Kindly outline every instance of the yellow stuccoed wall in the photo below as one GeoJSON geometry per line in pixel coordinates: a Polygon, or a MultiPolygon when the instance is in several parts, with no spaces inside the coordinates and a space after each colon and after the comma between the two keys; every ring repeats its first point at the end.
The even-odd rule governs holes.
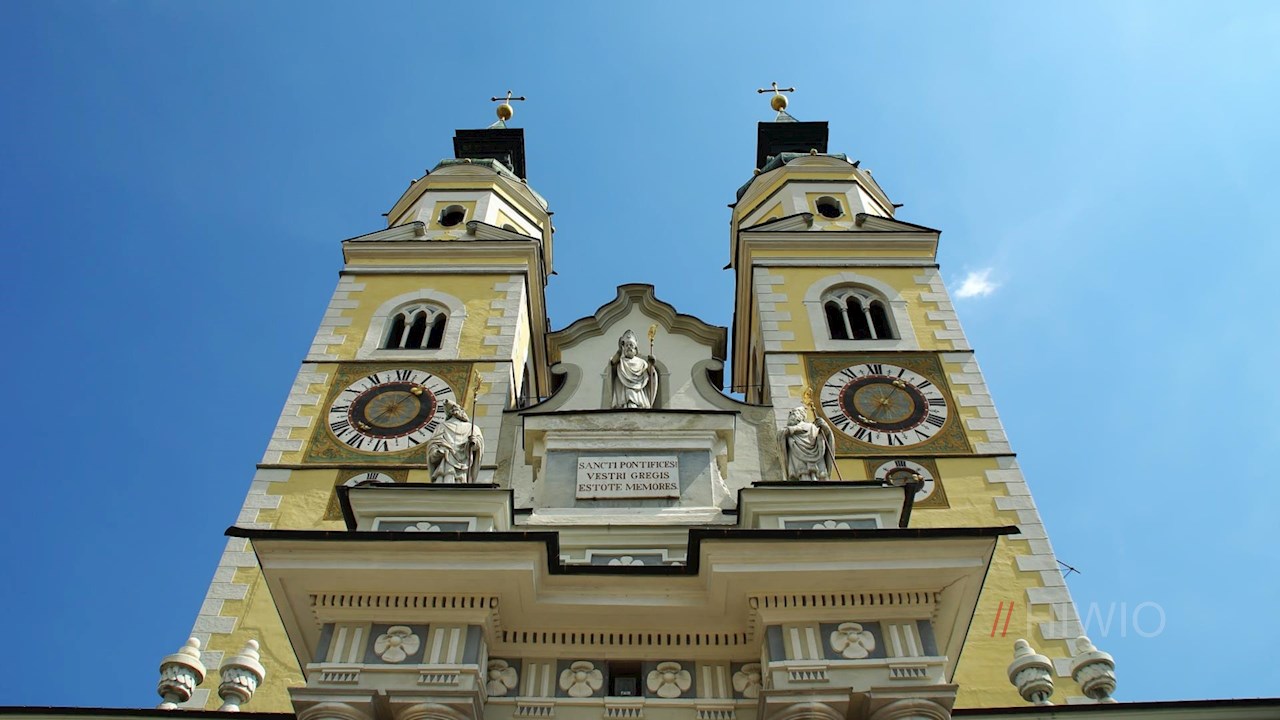
{"type": "MultiPolygon", "coordinates": [[[[779,322],[779,331],[793,333],[794,339],[783,344],[783,352],[808,352],[816,346],[808,307],[803,300],[815,283],[842,272],[842,268],[822,267],[770,267],[768,272],[785,278],[782,291],[787,299],[778,303],[778,310],[790,313],[791,320],[779,322]]],[[[873,278],[893,287],[907,304],[907,310],[921,350],[953,350],[953,344],[948,341],[938,341],[933,331],[946,329],[943,322],[929,319],[928,312],[937,309],[937,303],[921,300],[921,294],[930,292],[930,287],[916,283],[914,279],[922,270],[917,267],[875,267],[856,269],[857,274],[873,278]]],[[[756,253],[755,257],[767,262],[768,253],[756,253]]],[[[793,251],[787,254],[794,257],[810,254],[793,251]]],[[[920,253],[904,253],[905,257],[913,257],[920,253]]]]}
{"type": "MultiPolygon", "coordinates": [[[[363,342],[374,313],[383,303],[393,298],[425,287],[457,298],[466,305],[467,317],[459,343],[458,358],[495,357],[495,347],[483,345],[483,336],[492,334],[498,328],[487,327],[485,322],[492,312],[491,303],[495,297],[494,285],[508,281],[508,273],[495,274],[439,275],[351,275],[352,279],[367,286],[361,293],[359,306],[343,314],[353,320],[345,341],[336,351],[341,360],[354,360],[358,349],[363,342]]],[[[497,262],[510,265],[522,262],[524,258],[499,258],[497,262]]],[[[401,264],[389,260],[387,264],[401,264]]]]}
{"type": "MultiPolygon", "coordinates": [[[[1041,635],[1039,623],[1054,621],[1049,605],[1029,605],[1027,589],[1046,587],[1040,573],[1018,570],[1017,557],[1031,554],[1027,540],[1001,538],[963,650],[955,681],[960,685],[958,707],[1018,706],[1023,702],[1007,679],[1005,669],[1012,659],[1013,642],[1026,637],[1039,652],[1062,659],[1071,655],[1065,640],[1047,640],[1041,635]]],[[[790,313],[790,320],[778,320],[777,331],[792,338],[781,341],[781,352],[800,356],[800,363],[785,365],[786,374],[802,377],[802,385],[788,387],[786,397],[774,397],[774,406],[789,407],[800,403],[804,387],[819,387],[826,378],[809,377],[803,357],[817,346],[810,311],[821,311],[803,301],[815,283],[845,271],[868,277],[890,286],[905,303],[920,351],[946,353],[941,364],[947,378],[966,369],[954,360],[958,342],[937,337],[936,333],[950,330],[942,319],[934,319],[947,308],[938,299],[934,288],[917,280],[931,270],[919,267],[858,267],[852,257],[848,267],[769,267],[763,271],[783,279],[769,288],[777,311],[790,313]]],[[[927,457],[935,460],[950,508],[917,508],[912,516],[911,527],[962,527],[1017,526],[1020,520],[1014,511],[997,509],[995,498],[1008,496],[1007,485],[990,482],[986,473],[1001,470],[995,456],[934,457],[926,447],[900,453],[901,457],[927,457]]],[[[972,447],[992,440],[985,431],[969,429],[968,421],[980,419],[978,407],[954,402],[951,423],[960,423],[972,447]]],[[[845,480],[869,479],[864,457],[843,457],[837,462],[845,480]]],[[[1056,679],[1058,698],[1082,694],[1069,677],[1056,679]]],[[[784,254],[790,258],[811,256],[830,258],[830,252],[790,250],[784,254]]],[[[956,387],[948,380],[952,398],[968,390],[964,387],[956,387]]],[[[767,251],[752,254],[756,261],[768,257],[767,251]]],[[[877,249],[877,257],[894,256],[877,249]]],[[[849,347],[848,354],[857,354],[856,346],[849,347]]]]}
{"type": "MultiPolygon", "coordinates": [[[[235,631],[231,635],[213,634],[206,649],[231,655],[239,651],[249,639],[258,639],[267,678],[253,698],[253,710],[261,712],[292,712],[287,688],[305,685],[298,659],[294,655],[263,577],[258,567],[240,567],[236,571],[233,583],[248,585],[248,590],[243,600],[227,600],[221,609],[221,616],[238,618],[235,631]]],[[[341,529],[346,526],[339,520],[322,520],[336,484],[355,471],[326,468],[313,470],[292,470],[286,483],[273,483],[273,489],[281,498],[279,509],[262,512],[257,520],[280,529],[341,529]]],[[[202,687],[215,688],[218,680],[216,669],[210,667],[210,677],[202,687]]],[[[204,705],[209,710],[221,706],[215,691],[204,705]]]]}
{"type": "MultiPolygon", "coordinates": [[[[432,263],[437,267],[458,263],[504,266],[492,273],[410,275],[348,274],[343,283],[361,285],[355,307],[341,309],[340,317],[351,319],[340,331],[346,338],[339,344],[327,346],[326,352],[340,361],[312,363],[302,394],[318,397],[321,401],[299,408],[297,417],[312,419],[307,427],[288,427],[287,439],[301,441],[302,449],[280,453],[279,461],[263,467],[288,467],[287,481],[270,483],[268,493],[279,498],[278,507],[259,510],[255,523],[277,529],[344,530],[343,521],[324,518],[334,499],[334,486],[363,471],[389,467],[414,482],[430,482],[426,470],[397,468],[397,459],[371,457],[366,468],[321,466],[301,470],[313,433],[321,432],[328,399],[342,361],[383,362],[356,357],[378,308],[389,300],[425,287],[455,297],[467,307],[456,354],[446,357],[425,357],[420,360],[389,360],[385,362],[429,368],[432,362],[474,361],[474,372],[481,374],[511,373],[509,361],[524,362],[529,331],[524,324],[515,327],[516,342],[513,350],[485,343],[484,338],[501,334],[505,328],[488,325],[488,319],[502,313],[492,305],[502,293],[494,289],[513,280],[509,268],[524,264],[526,256],[453,259],[432,263]]],[[[267,677],[252,701],[255,712],[292,712],[287,689],[305,684],[299,666],[308,659],[294,657],[268,589],[258,567],[236,567],[231,583],[248,587],[243,597],[224,600],[218,616],[236,618],[235,630],[231,634],[212,633],[205,650],[233,655],[251,638],[259,641],[267,677]]],[[[210,668],[210,676],[201,687],[213,689],[204,706],[215,710],[221,702],[216,693],[218,670],[210,668]]],[[[396,266],[408,264],[404,259],[361,258],[361,264],[396,266]]],[[[458,386],[455,391],[470,410],[472,389],[458,386]]],[[[478,394],[483,396],[493,388],[492,382],[481,382],[478,394]]],[[[486,417],[490,410],[482,404],[474,409],[477,417],[486,417]]],[[[519,316],[524,323],[528,316],[522,305],[519,316]]]]}

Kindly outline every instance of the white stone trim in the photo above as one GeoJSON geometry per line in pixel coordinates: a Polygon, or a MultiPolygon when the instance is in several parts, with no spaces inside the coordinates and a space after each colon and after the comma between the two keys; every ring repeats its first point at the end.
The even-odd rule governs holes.
{"type": "Polygon", "coordinates": [[[765,267],[755,266],[753,272],[754,293],[761,322],[759,336],[763,343],[764,352],[782,351],[785,342],[794,341],[794,333],[778,330],[776,324],[771,328],[765,325],[763,317],[765,313],[776,313],[779,304],[788,302],[788,296],[785,292],[785,277],[770,273],[765,267]]]}
{"type": "Polygon", "coordinates": [[[764,358],[765,370],[763,381],[767,383],[777,426],[779,428],[785,427],[788,420],[788,414],[792,408],[800,404],[805,384],[799,355],[787,353],[767,353],[764,358]]]}
{"type": "Polygon", "coordinates": [[[920,350],[916,334],[907,309],[907,304],[896,289],[881,280],[850,271],[846,271],[824,277],[812,283],[806,291],[803,302],[810,321],[815,350],[854,352],[866,350],[920,350]],[[881,296],[890,312],[892,322],[899,338],[890,340],[837,340],[830,338],[823,307],[824,295],[844,285],[861,286],[881,296]]]}
{"type": "Polygon", "coordinates": [[[427,360],[456,359],[463,325],[466,318],[466,304],[454,296],[429,288],[422,288],[392,298],[381,304],[373,313],[363,342],[356,354],[356,358],[362,360],[427,360]],[[427,303],[442,306],[446,310],[447,318],[443,340],[439,349],[384,349],[380,347],[385,339],[390,318],[403,307],[414,303],[427,303]]]}
{"type": "Polygon", "coordinates": [[[513,274],[493,285],[494,300],[489,304],[492,312],[486,321],[486,327],[500,328],[498,335],[486,336],[483,341],[484,345],[494,348],[494,355],[505,360],[512,359],[515,351],[514,343],[518,326],[521,322],[526,304],[525,276],[513,274]]]}
{"type": "Polygon", "coordinates": [[[366,287],[364,283],[357,282],[350,278],[342,277],[339,281],[306,357],[307,362],[338,361],[340,358],[334,350],[346,341],[345,329],[352,324],[352,320],[346,313],[360,306],[359,296],[366,287]]]}
{"type": "MultiPolygon", "coordinates": [[[[1047,641],[1063,640],[1073,647],[1073,640],[1084,632],[1075,606],[1047,537],[1046,532],[1015,458],[1011,456],[996,457],[998,469],[985,471],[988,484],[1003,485],[1007,495],[995,497],[993,501],[997,510],[1016,512],[1020,533],[1009,537],[1013,540],[1026,540],[1030,553],[1014,557],[1019,571],[1038,573],[1043,587],[1026,588],[1026,601],[1030,610],[1048,610],[1052,621],[1038,623],[1038,628],[1043,639],[1047,641]]],[[[1068,663],[1057,665],[1058,676],[1071,677],[1068,663]]]]}
{"type": "Polygon", "coordinates": [[[321,403],[322,397],[320,393],[309,392],[311,385],[328,383],[329,375],[313,363],[304,363],[299,370],[261,461],[262,464],[273,464],[281,462],[283,453],[301,450],[303,440],[291,438],[295,428],[302,434],[315,423],[315,416],[307,417],[301,414],[303,408],[316,407],[321,403]]]}
{"type": "MultiPolygon", "coordinates": [[[[202,648],[201,661],[210,669],[219,667],[224,655],[224,651],[208,649],[212,635],[228,635],[236,630],[238,616],[221,616],[221,610],[226,600],[242,600],[248,595],[248,584],[234,582],[237,569],[243,567],[257,567],[257,561],[245,538],[229,538],[226,544],[190,634],[200,640],[202,648]]],[[[279,507],[282,496],[272,493],[272,483],[286,482],[292,473],[288,469],[259,469],[254,475],[236,525],[241,527],[267,529],[274,527],[274,523],[257,521],[261,509],[274,509],[279,507]]],[[[185,707],[203,707],[203,702],[194,697],[185,707]]]]}
{"type": "Polygon", "coordinates": [[[974,451],[980,454],[1012,454],[1006,434],[996,412],[995,407],[975,358],[971,353],[945,353],[940,353],[940,358],[949,365],[960,365],[958,370],[948,372],[947,378],[959,406],[978,408],[980,418],[967,418],[963,421],[973,437],[983,438],[974,443],[974,451]]]}
{"type": "Polygon", "coordinates": [[[934,339],[944,346],[949,343],[953,350],[971,350],[939,271],[935,268],[922,269],[921,274],[914,277],[915,282],[929,287],[929,291],[921,293],[919,297],[922,304],[934,306],[926,311],[927,320],[943,323],[943,330],[933,330],[934,339]]]}

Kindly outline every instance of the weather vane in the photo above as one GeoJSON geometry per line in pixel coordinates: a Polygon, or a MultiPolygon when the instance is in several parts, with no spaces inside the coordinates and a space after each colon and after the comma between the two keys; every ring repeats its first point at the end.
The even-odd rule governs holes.
{"type": "Polygon", "coordinates": [[[797,91],[794,87],[784,88],[779,88],[777,82],[771,82],[771,88],[762,88],[757,90],[758,94],[763,94],[772,91],[774,94],[770,101],[771,108],[777,112],[781,112],[785,110],[788,104],[788,100],[782,93],[797,91]]]}
{"type": "Polygon", "coordinates": [[[511,104],[514,101],[526,101],[525,96],[513,97],[513,91],[508,90],[505,97],[500,97],[496,96],[491,98],[491,102],[502,102],[496,109],[497,118],[504,122],[511,119],[514,114],[514,110],[511,104]]]}

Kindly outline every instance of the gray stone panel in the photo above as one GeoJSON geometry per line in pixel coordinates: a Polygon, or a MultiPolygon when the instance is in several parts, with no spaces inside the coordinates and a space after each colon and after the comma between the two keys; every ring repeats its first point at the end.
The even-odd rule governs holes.
{"type": "Polygon", "coordinates": [[[930,656],[938,656],[938,650],[931,622],[927,620],[918,620],[916,624],[918,633],[924,654],[930,656]]]}

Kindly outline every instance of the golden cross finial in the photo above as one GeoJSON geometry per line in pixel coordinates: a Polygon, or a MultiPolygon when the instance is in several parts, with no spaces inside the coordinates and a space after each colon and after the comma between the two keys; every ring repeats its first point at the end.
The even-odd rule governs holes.
{"type": "Polygon", "coordinates": [[[774,94],[770,101],[771,108],[780,113],[786,109],[788,102],[787,98],[781,93],[797,91],[794,87],[786,88],[779,88],[777,82],[771,82],[771,88],[762,88],[757,90],[758,94],[762,94],[772,91],[774,94]]]}
{"type": "Polygon", "coordinates": [[[513,97],[513,92],[508,90],[505,97],[492,97],[490,102],[502,102],[496,109],[497,117],[502,121],[507,121],[513,116],[514,110],[510,103],[514,101],[526,101],[525,96],[513,97]]]}

